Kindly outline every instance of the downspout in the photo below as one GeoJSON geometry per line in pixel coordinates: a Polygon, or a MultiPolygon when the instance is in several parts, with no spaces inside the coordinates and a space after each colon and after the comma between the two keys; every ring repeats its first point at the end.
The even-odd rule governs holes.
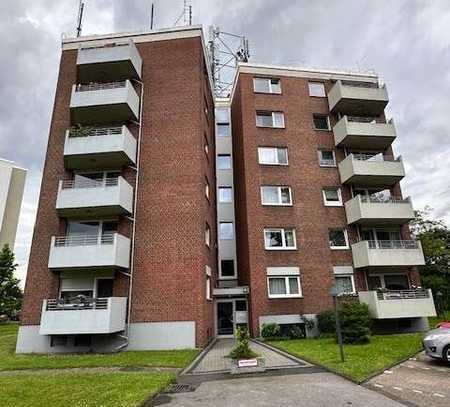
{"type": "Polygon", "coordinates": [[[129,277],[128,304],[127,316],[126,335],[116,335],[126,341],[114,349],[118,352],[129,346],[129,334],[131,319],[132,292],[133,286],[133,279],[135,259],[135,242],[136,224],[137,202],[139,179],[140,156],[141,150],[142,123],[143,107],[144,83],[136,79],[131,80],[140,84],[140,101],[139,122],[137,123],[139,127],[137,145],[136,164],[135,168],[136,172],[134,193],[133,216],[132,220],[133,224],[132,229],[132,244],[130,264],[129,273],[123,273],[129,277]]]}

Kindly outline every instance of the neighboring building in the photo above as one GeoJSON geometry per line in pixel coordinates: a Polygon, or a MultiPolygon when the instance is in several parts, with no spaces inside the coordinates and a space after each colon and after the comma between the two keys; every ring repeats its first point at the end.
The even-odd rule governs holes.
{"type": "Polygon", "coordinates": [[[201,27],[192,26],[144,33],[103,35],[64,40],[48,149],[27,278],[22,319],[17,346],[17,352],[60,352],[187,348],[204,346],[214,337],[233,337],[237,325],[249,326],[253,336],[258,336],[263,323],[278,322],[285,331],[331,307],[330,289],[335,283],[340,291],[367,303],[380,329],[418,330],[426,328],[426,317],[435,313],[431,292],[412,288],[420,283],[416,267],[424,262],[420,244],[410,239],[407,223],[414,217],[410,199],[402,199],[399,183],[405,172],[401,160],[393,157],[391,145],[396,136],[393,124],[385,121],[384,110],[389,97],[376,76],[246,64],[240,64],[230,99],[213,99],[211,78],[201,27]]]}
{"type": "Polygon", "coordinates": [[[16,166],[14,162],[0,159],[0,250],[7,243],[13,251],[15,242],[18,223],[23,196],[26,176],[26,170],[16,166]]]}

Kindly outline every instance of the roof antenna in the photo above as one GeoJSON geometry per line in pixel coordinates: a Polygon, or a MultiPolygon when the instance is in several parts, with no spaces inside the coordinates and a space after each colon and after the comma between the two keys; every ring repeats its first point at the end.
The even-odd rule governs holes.
{"type": "Polygon", "coordinates": [[[154,3],[152,3],[151,6],[151,14],[150,29],[153,30],[154,22],[154,3]]]}
{"type": "Polygon", "coordinates": [[[179,17],[177,19],[174,24],[174,26],[177,26],[180,20],[183,19],[183,26],[192,25],[192,5],[190,4],[190,0],[184,0],[183,10],[179,17]]]}
{"type": "Polygon", "coordinates": [[[84,8],[84,4],[83,0],[80,0],[79,5],[78,15],[77,20],[77,26],[76,30],[77,34],[77,38],[80,37],[82,29],[82,21],[84,8]]]}

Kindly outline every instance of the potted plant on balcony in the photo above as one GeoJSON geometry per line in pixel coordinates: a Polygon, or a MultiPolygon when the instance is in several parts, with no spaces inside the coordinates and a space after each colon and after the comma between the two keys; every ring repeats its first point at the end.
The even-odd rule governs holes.
{"type": "Polygon", "coordinates": [[[250,337],[249,333],[247,329],[238,327],[236,330],[236,344],[228,356],[231,358],[231,374],[236,374],[260,372],[265,371],[265,359],[251,350],[249,343],[250,337]]]}

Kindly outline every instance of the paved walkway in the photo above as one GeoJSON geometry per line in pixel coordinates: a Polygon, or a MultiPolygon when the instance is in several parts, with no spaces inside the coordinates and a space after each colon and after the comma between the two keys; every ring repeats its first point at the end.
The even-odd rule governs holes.
{"type": "MultiPolygon", "coordinates": [[[[231,367],[231,360],[226,357],[232,349],[235,343],[234,339],[219,339],[200,361],[190,373],[195,374],[229,372],[231,367]]],[[[251,349],[265,358],[266,369],[302,367],[311,366],[311,365],[305,362],[288,357],[256,342],[250,342],[251,349]]]]}

